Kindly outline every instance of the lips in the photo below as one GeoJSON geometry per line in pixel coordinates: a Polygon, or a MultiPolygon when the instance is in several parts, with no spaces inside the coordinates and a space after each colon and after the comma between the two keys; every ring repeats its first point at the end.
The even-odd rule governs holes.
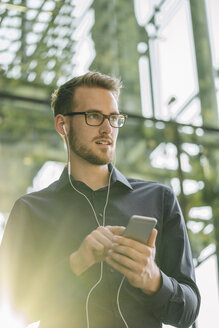
{"type": "Polygon", "coordinates": [[[96,138],[95,143],[101,145],[112,145],[112,143],[113,143],[111,138],[96,138]]]}
{"type": "Polygon", "coordinates": [[[98,144],[109,145],[111,145],[111,141],[107,140],[100,140],[95,142],[98,144]]]}

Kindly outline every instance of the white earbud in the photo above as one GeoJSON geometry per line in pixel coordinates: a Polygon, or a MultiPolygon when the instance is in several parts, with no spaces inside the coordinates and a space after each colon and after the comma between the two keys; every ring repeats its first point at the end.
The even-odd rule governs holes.
{"type": "Polygon", "coordinates": [[[66,128],[65,129],[65,124],[63,124],[63,130],[65,134],[66,135],[67,135],[66,128]]]}

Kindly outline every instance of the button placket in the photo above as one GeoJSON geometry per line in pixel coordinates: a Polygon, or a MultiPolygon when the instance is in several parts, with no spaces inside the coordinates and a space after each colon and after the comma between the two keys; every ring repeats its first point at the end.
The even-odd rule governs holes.
{"type": "Polygon", "coordinates": [[[96,191],[92,191],[92,203],[93,205],[98,218],[99,224],[102,225],[103,225],[103,213],[104,205],[99,193],[96,191]]]}

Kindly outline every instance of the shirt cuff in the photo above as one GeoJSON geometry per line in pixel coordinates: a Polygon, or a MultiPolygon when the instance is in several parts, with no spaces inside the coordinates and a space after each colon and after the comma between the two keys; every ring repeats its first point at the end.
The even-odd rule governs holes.
{"type": "Polygon", "coordinates": [[[160,289],[155,293],[151,295],[147,295],[147,296],[150,300],[150,303],[154,305],[159,304],[159,307],[166,303],[170,300],[173,295],[174,291],[174,288],[171,279],[165,274],[161,271],[161,278],[162,280],[160,289]]]}

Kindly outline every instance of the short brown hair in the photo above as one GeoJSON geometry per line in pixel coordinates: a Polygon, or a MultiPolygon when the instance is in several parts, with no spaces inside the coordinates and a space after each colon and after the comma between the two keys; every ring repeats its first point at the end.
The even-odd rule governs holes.
{"type": "Polygon", "coordinates": [[[81,86],[88,87],[98,87],[106,89],[112,92],[118,102],[119,95],[122,85],[121,80],[98,72],[89,72],[85,74],[74,78],[68,81],[57,89],[56,89],[52,95],[51,107],[55,116],[59,114],[64,114],[70,112],[74,105],[73,102],[73,96],[76,88],[81,86]]]}

